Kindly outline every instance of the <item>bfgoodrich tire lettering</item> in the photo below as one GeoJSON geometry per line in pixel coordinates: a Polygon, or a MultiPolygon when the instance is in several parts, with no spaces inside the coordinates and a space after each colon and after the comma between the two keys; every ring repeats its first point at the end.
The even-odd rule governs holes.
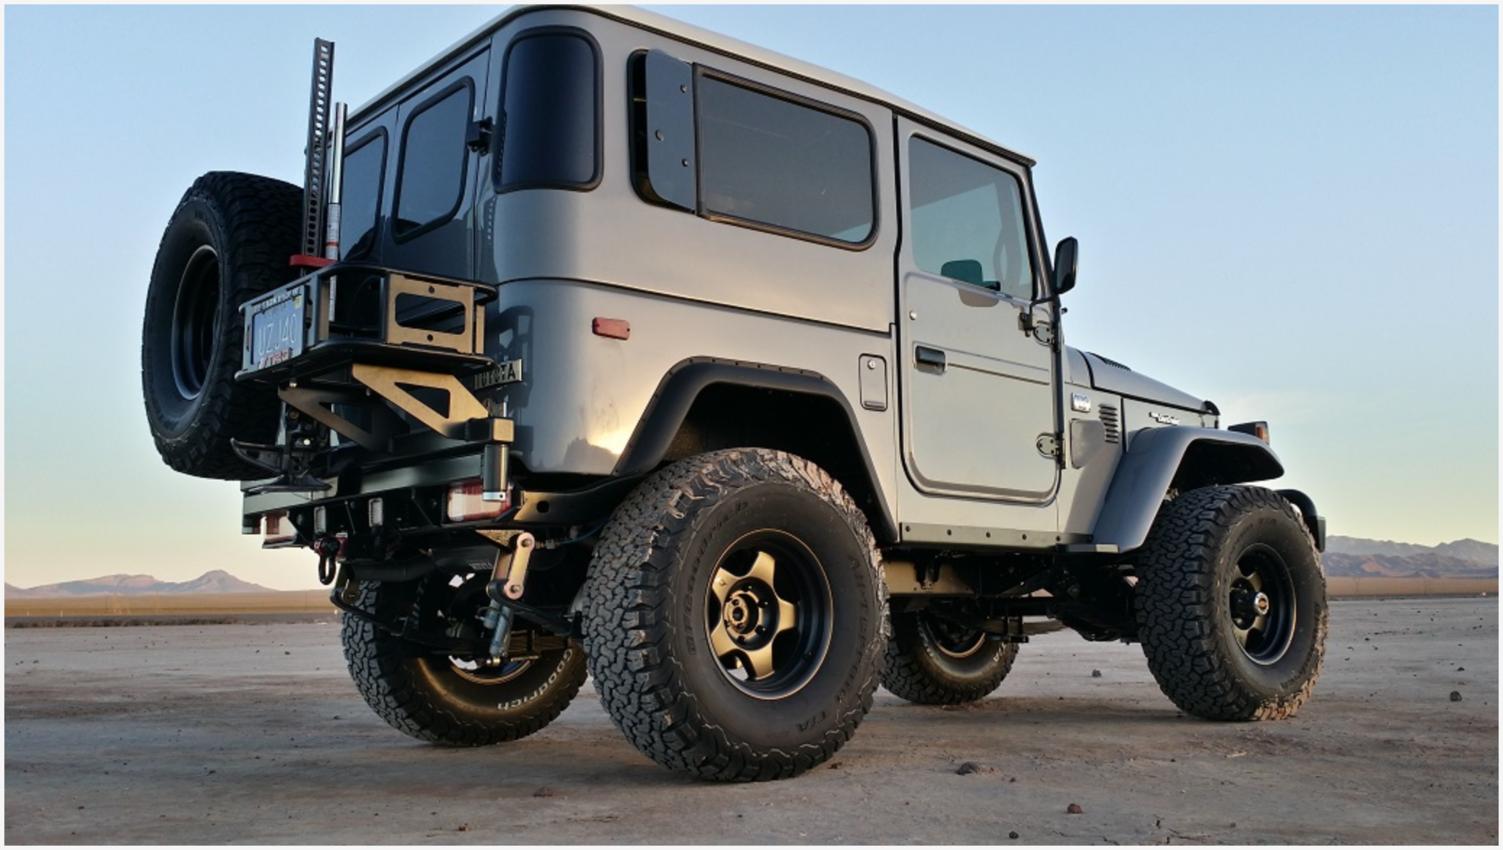
{"type": "MultiPolygon", "coordinates": [[[[793,776],[827,759],[848,740],[871,705],[884,643],[885,592],[874,542],[863,515],[839,484],[812,462],[784,453],[759,448],[712,452],[677,462],[645,480],[616,510],[595,551],[586,588],[585,641],[592,676],[606,710],[633,744],[662,766],[717,780],[763,780],[793,776]],[[785,683],[768,673],[765,691],[730,680],[721,658],[743,658],[736,650],[716,655],[710,634],[715,615],[734,623],[734,610],[715,606],[712,582],[739,540],[769,530],[808,547],[828,583],[829,636],[811,676],[794,675],[785,683]]],[[[792,582],[778,579],[779,594],[800,599],[792,582]]],[[[816,643],[794,643],[814,658],[816,643]]],[[[778,566],[779,570],[807,569],[811,562],[778,566]]]]}
{"type": "Polygon", "coordinates": [[[1328,616],[1325,582],[1319,559],[1307,529],[1289,503],[1271,490],[1242,486],[1214,486],[1186,492],[1164,505],[1138,559],[1135,595],[1140,638],[1152,672],[1165,694],[1187,713],[1216,720],[1265,720],[1293,716],[1310,696],[1322,667],[1328,616]],[[1270,602],[1263,622],[1268,634],[1261,639],[1256,628],[1248,640],[1246,625],[1255,618],[1241,616],[1248,604],[1246,584],[1249,574],[1258,575],[1269,596],[1282,591],[1283,599],[1270,602]]]}
{"type": "Polygon", "coordinates": [[[967,703],[984,698],[998,687],[1010,671],[1018,652],[1018,644],[998,642],[978,632],[963,635],[933,615],[922,612],[909,612],[892,615],[892,637],[887,646],[882,683],[893,694],[914,703],[937,705],[967,703]]]}
{"type": "Polygon", "coordinates": [[[152,270],[144,313],[141,354],[143,391],[149,427],[162,460],[177,471],[201,477],[227,479],[266,477],[270,474],[239,459],[229,445],[230,438],[269,443],[276,435],[280,407],[274,388],[235,382],[234,375],[241,365],[243,330],[238,306],[252,296],[294,279],[288,260],[298,249],[301,188],[280,180],[232,172],[212,172],[201,176],[183,196],[164,232],[152,270]]]}
{"type": "MultiPolygon", "coordinates": [[[[358,690],[373,710],[393,727],[417,739],[441,745],[461,747],[489,745],[514,740],[536,732],[558,717],[581,688],[587,674],[582,651],[572,643],[563,650],[545,652],[512,675],[494,677],[500,681],[470,674],[443,656],[428,654],[365,619],[347,613],[342,615],[341,637],[347,665],[358,690]]],[[[418,591],[414,583],[400,584],[363,583],[354,605],[388,623],[413,612],[418,591]]]]}

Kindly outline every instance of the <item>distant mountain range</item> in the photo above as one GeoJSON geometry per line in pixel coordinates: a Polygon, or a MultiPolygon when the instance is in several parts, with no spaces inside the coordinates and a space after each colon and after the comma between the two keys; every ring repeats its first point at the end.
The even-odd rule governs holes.
{"type": "MultiPolygon", "coordinates": [[[[1499,546],[1472,539],[1461,539],[1434,546],[1331,535],[1323,557],[1326,573],[1331,576],[1417,578],[1497,578],[1499,570],[1499,546]]],[[[7,583],[4,587],[5,598],[48,598],[108,595],[191,594],[211,594],[273,592],[270,588],[244,581],[222,570],[212,570],[195,579],[182,582],[165,582],[148,575],[118,574],[20,589],[7,583]]]]}
{"type": "Polygon", "coordinates": [[[1468,538],[1439,544],[1435,546],[1331,535],[1328,539],[1324,560],[1326,574],[1332,576],[1426,578],[1498,578],[1499,558],[1499,545],[1468,538]]]}
{"type": "Polygon", "coordinates": [[[181,582],[165,582],[148,575],[117,574],[88,579],[56,583],[29,588],[19,588],[7,583],[3,586],[6,598],[48,598],[105,595],[192,594],[206,594],[272,592],[269,588],[241,580],[222,570],[212,570],[192,580],[181,582]]]}

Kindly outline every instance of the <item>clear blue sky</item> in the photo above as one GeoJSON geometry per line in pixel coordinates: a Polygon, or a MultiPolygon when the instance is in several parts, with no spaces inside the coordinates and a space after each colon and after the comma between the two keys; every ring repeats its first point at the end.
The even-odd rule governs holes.
{"type": "MultiPolygon", "coordinates": [[[[1272,7],[667,7],[664,13],[870,81],[1039,158],[1036,180],[1049,235],[1082,239],[1080,287],[1067,298],[1066,339],[1220,403],[1228,419],[1267,418],[1293,485],[1312,492],[1337,533],[1431,543],[1464,536],[1497,541],[1498,11],[1487,7],[1272,7]]],[[[174,475],[157,461],[141,413],[138,347],[144,289],[160,232],[182,191],[201,171],[229,168],[300,180],[310,39],[317,35],[337,40],[336,97],[357,104],[497,12],[498,7],[10,7],[5,10],[6,577],[19,585],[112,572],[143,572],[178,580],[217,567],[274,587],[312,586],[314,559],[305,553],[264,553],[240,534],[236,485],[174,475]]]]}

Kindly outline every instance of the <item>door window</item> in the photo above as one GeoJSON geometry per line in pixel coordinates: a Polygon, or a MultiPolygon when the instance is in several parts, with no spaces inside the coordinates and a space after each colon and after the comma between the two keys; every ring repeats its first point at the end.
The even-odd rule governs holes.
{"type": "Polygon", "coordinates": [[[340,241],[344,260],[368,254],[374,244],[379,211],[379,199],[382,186],[386,144],[385,131],[379,131],[361,141],[345,155],[343,170],[343,187],[340,229],[340,241]]]}
{"type": "Polygon", "coordinates": [[[909,228],[913,261],[918,269],[1026,300],[1034,296],[1034,274],[1028,251],[1020,183],[1014,175],[915,136],[909,146],[909,228]]]}
{"type": "Polygon", "coordinates": [[[399,240],[447,221],[459,208],[464,188],[467,155],[466,138],[471,109],[471,87],[466,80],[413,113],[402,134],[402,152],[399,168],[394,233],[399,240]]]}

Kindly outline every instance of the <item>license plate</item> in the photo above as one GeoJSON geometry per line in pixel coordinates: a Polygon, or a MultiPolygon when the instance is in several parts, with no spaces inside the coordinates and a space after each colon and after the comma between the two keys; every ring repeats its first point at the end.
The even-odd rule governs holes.
{"type": "Polygon", "coordinates": [[[304,320],[305,302],[303,290],[299,288],[286,294],[257,305],[250,309],[246,317],[246,334],[250,341],[249,370],[260,370],[288,360],[302,353],[304,342],[304,320]]]}

